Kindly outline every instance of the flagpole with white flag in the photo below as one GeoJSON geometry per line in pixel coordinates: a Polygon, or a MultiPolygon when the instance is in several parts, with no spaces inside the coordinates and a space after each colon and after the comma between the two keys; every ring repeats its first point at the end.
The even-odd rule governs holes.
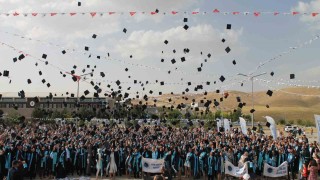
{"type": "Polygon", "coordinates": [[[242,133],[246,135],[247,135],[247,133],[246,120],[244,118],[240,117],[239,116],[240,121],[240,125],[242,133]]]}
{"type": "Polygon", "coordinates": [[[316,126],[318,133],[318,142],[320,142],[320,128],[319,130],[320,126],[320,115],[313,115],[315,116],[315,120],[316,126]]]}
{"type": "Polygon", "coordinates": [[[269,116],[265,116],[265,117],[267,121],[268,123],[269,121],[271,134],[272,135],[274,140],[278,139],[277,138],[276,126],[275,122],[273,118],[269,116]]]}

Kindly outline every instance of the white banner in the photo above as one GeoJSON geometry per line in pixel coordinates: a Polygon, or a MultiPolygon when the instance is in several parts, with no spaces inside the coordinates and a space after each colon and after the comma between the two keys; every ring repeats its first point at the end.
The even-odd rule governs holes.
{"type": "Polygon", "coordinates": [[[221,120],[220,119],[216,119],[217,123],[217,131],[220,132],[221,122],[221,120]]]}
{"type": "Polygon", "coordinates": [[[246,135],[247,135],[247,131],[246,122],[244,118],[240,117],[239,116],[240,121],[240,125],[242,133],[246,135]]]}
{"type": "Polygon", "coordinates": [[[156,159],[142,158],[142,170],[143,172],[154,173],[161,173],[161,170],[164,165],[164,159],[156,159]]]}
{"type": "Polygon", "coordinates": [[[228,174],[235,177],[243,177],[243,175],[248,173],[247,163],[245,163],[245,166],[241,168],[234,166],[231,162],[227,161],[225,163],[225,174],[228,174]]]}
{"type": "Polygon", "coordinates": [[[288,164],[286,160],[285,162],[283,162],[280,166],[276,167],[271,166],[266,163],[264,163],[264,168],[263,175],[269,177],[278,177],[287,176],[288,172],[288,164]]]}
{"type": "Polygon", "coordinates": [[[230,123],[228,119],[224,119],[224,129],[226,133],[228,131],[229,133],[230,129],[230,123]]]}
{"type": "Polygon", "coordinates": [[[271,134],[272,135],[274,140],[278,139],[277,138],[277,133],[276,126],[275,122],[273,118],[269,116],[264,117],[266,118],[267,122],[271,123],[270,124],[270,128],[271,134]]]}
{"type": "Polygon", "coordinates": [[[316,126],[318,133],[318,142],[320,142],[320,128],[319,130],[320,126],[320,115],[314,115],[315,117],[316,126]]]}

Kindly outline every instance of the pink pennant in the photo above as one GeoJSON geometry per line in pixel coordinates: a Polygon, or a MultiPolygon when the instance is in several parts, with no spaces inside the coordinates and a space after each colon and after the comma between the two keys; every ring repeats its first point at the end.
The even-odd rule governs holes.
{"type": "Polygon", "coordinates": [[[152,15],[158,14],[155,12],[151,12],[151,16],[152,15]]]}
{"type": "Polygon", "coordinates": [[[173,16],[174,15],[178,13],[177,11],[172,11],[173,16]]]}
{"type": "Polygon", "coordinates": [[[293,12],[292,11],[292,15],[296,15],[300,13],[299,12],[295,12],[297,11],[293,12]]]}
{"type": "Polygon", "coordinates": [[[73,16],[77,14],[78,13],[70,13],[70,16],[73,16]]]}
{"type": "Polygon", "coordinates": [[[14,14],[13,12],[13,16],[19,16],[19,13],[15,12],[14,14]]]}
{"type": "Polygon", "coordinates": [[[232,12],[233,15],[237,15],[241,13],[239,12],[232,12]]]}
{"type": "Polygon", "coordinates": [[[254,16],[258,17],[260,14],[260,12],[254,12],[254,16]]]}
{"type": "Polygon", "coordinates": [[[37,16],[39,14],[37,13],[32,13],[32,16],[37,16]]]}
{"type": "Polygon", "coordinates": [[[312,13],[313,18],[314,17],[318,15],[320,13],[312,13]]]}
{"type": "Polygon", "coordinates": [[[214,9],[213,12],[215,13],[219,13],[221,12],[217,9],[214,9]]]}
{"type": "Polygon", "coordinates": [[[191,13],[194,15],[200,13],[195,11],[191,13]]]}
{"type": "Polygon", "coordinates": [[[57,15],[57,13],[50,13],[51,16],[53,16],[57,15]]]}
{"type": "Polygon", "coordinates": [[[92,12],[90,13],[92,17],[96,16],[96,12],[92,12]]]}
{"type": "Polygon", "coordinates": [[[275,17],[276,16],[279,15],[279,12],[274,12],[275,17]]]}
{"type": "Polygon", "coordinates": [[[109,15],[115,14],[115,12],[109,12],[109,15]]]}
{"type": "Polygon", "coordinates": [[[133,16],[137,13],[135,12],[130,12],[130,15],[133,16]]]}

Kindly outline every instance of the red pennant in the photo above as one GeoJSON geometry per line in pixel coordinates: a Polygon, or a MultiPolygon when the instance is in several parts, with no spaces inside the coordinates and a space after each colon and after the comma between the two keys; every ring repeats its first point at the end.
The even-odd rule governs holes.
{"type": "Polygon", "coordinates": [[[19,13],[15,12],[14,14],[13,12],[13,16],[19,16],[19,13]]]}
{"type": "Polygon", "coordinates": [[[151,16],[152,15],[158,14],[155,12],[151,12],[151,16]]]}
{"type": "Polygon", "coordinates": [[[313,18],[314,17],[318,15],[320,13],[312,13],[313,18]]]}
{"type": "Polygon", "coordinates": [[[192,12],[193,15],[200,13],[198,12],[194,12],[196,11],[192,12]]]}
{"type": "Polygon", "coordinates": [[[37,16],[39,14],[37,13],[32,13],[32,16],[37,16]]]}
{"type": "Polygon", "coordinates": [[[260,12],[254,12],[254,16],[258,17],[260,14],[260,12]]]}
{"type": "Polygon", "coordinates": [[[92,17],[96,16],[96,12],[92,12],[90,13],[92,17]]]}
{"type": "Polygon", "coordinates": [[[233,15],[237,15],[241,13],[239,12],[232,12],[233,15]]]}
{"type": "Polygon", "coordinates": [[[177,11],[172,11],[173,16],[174,15],[178,13],[177,11]]]}
{"type": "Polygon", "coordinates": [[[115,12],[109,12],[109,15],[115,14],[115,12]]]}
{"type": "Polygon", "coordinates": [[[219,13],[221,12],[217,9],[214,9],[213,12],[215,13],[219,13]]]}
{"type": "Polygon", "coordinates": [[[292,12],[292,15],[296,15],[300,13],[298,12],[292,12]]]}
{"type": "Polygon", "coordinates": [[[78,13],[70,13],[70,16],[73,16],[77,14],[78,13]]]}
{"type": "Polygon", "coordinates": [[[137,13],[135,12],[130,12],[130,15],[133,16],[137,13]]]}
{"type": "Polygon", "coordinates": [[[51,16],[53,16],[57,15],[57,13],[50,13],[51,16]]]}
{"type": "Polygon", "coordinates": [[[274,14],[276,17],[279,13],[280,12],[274,12],[274,14]]]}

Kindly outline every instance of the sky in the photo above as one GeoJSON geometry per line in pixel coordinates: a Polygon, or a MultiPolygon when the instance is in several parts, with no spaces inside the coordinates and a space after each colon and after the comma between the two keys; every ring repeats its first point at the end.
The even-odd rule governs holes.
{"type": "Polygon", "coordinates": [[[315,40],[310,43],[282,56],[254,71],[260,63],[273,58],[282,53],[307,42],[320,34],[320,15],[315,17],[300,15],[263,15],[256,17],[252,15],[235,15],[212,14],[213,9],[218,9],[222,12],[231,12],[235,11],[246,12],[290,12],[294,11],[305,12],[317,12],[320,8],[320,0],[304,1],[281,0],[248,0],[244,1],[228,0],[137,0],[133,1],[125,0],[91,0],[83,1],[81,6],[77,5],[78,1],[70,0],[0,0],[0,13],[67,12],[123,12],[123,15],[108,15],[91,17],[90,15],[63,16],[59,15],[51,17],[11,16],[0,15],[0,71],[10,70],[10,78],[0,77],[0,94],[8,96],[24,90],[27,96],[34,92],[64,94],[68,92],[77,92],[77,83],[67,74],[65,78],[60,74],[74,70],[76,74],[83,74],[81,69],[85,69],[87,74],[94,68],[94,77],[87,76],[80,81],[80,95],[86,90],[90,91],[89,97],[93,95],[94,90],[90,82],[101,83],[99,87],[105,92],[110,92],[109,83],[114,90],[119,90],[114,81],[120,80],[123,92],[129,92],[132,97],[136,92],[140,94],[148,94],[151,89],[156,96],[160,92],[179,94],[189,88],[189,93],[201,93],[218,89],[225,91],[232,90],[247,91],[251,90],[251,85],[247,78],[236,75],[240,73],[268,73],[254,82],[254,91],[264,91],[298,85],[319,87],[320,66],[318,52],[320,45],[320,40],[315,40]],[[170,11],[187,12],[199,11],[208,13],[195,15],[180,13],[176,15],[161,13],[170,11]],[[130,11],[145,12],[151,12],[158,9],[160,14],[155,15],[145,14],[128,15],[130,11]],[[14,63],[12,59],[20,55],[19,51],[32,55],[14,63]],[[203,84],[203,90],[194,91],[194,85],[203,84]],[[42,79],[51,85],[50,89],[42,83],[42,79]],[[144,85],[145,91],[140,83],[134,84],[134,80],[141,81],[144,85]],[[289,74],[295,74],[295,79],[290,81],[289,74]],[[231,31],[226,29],[227,23],[232,25],[231,31]],[[225,77],[224,83],[219,80],[221,74],[225,77]],[[39,59],[48,61],[49,65],[43,64],[39,59]],[[230,53],[225,52],[226,47],[232,48],[230,53]],[[187,31],[182,27],[186,24],[190,27],[187,31]],[[191,51],[186,54],[182,51],[186,48],[191,51]],[[203,64],[201,73],[196,69],[203,64]],[[43,54],[47,54],[47,59],[41,59],[43,54]],[[100,72],[106,73],[104,78],[100,76],[100,72]],[[181,57],[185,57],[186,61],[181,63],[181,57]],[[28,84],[26,79],[31,79],[32,83],[28,84]],[[188,18],[188,22],[183,22],[183,18],[188,18]],[[91,38],[93,34],[97,35],[96,39],[91,38]],[[172,59],[176,60],[175,64],[170,63],[172,59]],[[89,47],[89,51],[84,50],[85,46],[89,47]],[[191,86],[187,86],[187,82],[192,82],[191,86]],[[233,59],[238,64],[232,65],[233,59]],[[105,58],[108,52],[111,57],[105,58]],[[66,54],[62,54],[62,50],[66,50],[66,54]],[[38,76],[40,70],[43,76],[38,76]],[[211,85],[205,85],[208,80],[211,85]],[[166,85],[159,85],[163,81],[166,85]],[[9,45],[17,50],[7,47],[9,45]],[[124,27],[128,32],[123,32],[124,27]],[[274,71],[274,76],[269,75],[274,71]],[[226,42],[220,42],[224,38],[226,42]],[[262,81],[266,79],[269,83],[262,81]],[[165,44],[166,39],[169,43],[165,44]],[[98,54],[101,58],[97,59],[98,54]],[[74,64],[77,68],[73,69],[74,64]]]}

